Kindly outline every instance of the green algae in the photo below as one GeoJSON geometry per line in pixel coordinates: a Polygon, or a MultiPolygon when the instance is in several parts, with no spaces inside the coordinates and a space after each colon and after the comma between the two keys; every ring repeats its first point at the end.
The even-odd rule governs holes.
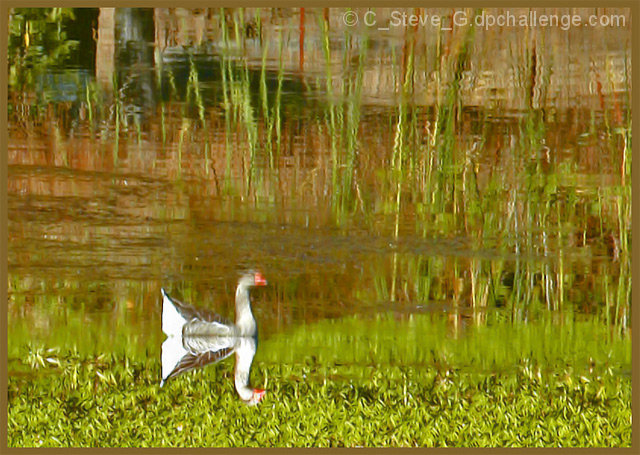
{"type": "Polygon", "coordinates": [[[468,330],[461,340],[450,340],[442,331],[446,327],[424,315],[415,315],[406,322],[388,315],[371,321],[353,317],[320,323],[268,339],[261,344],[252,369],[252,384],[268,389],[265,399],[256,407],[246,406],[238,399],[233,387],[233,360],[182,375],[159,388],[160,358],[145,358],[143,353],[128,355],[121,352],[95,356],[72,349],[64,350],[25,345],[13,352],[22,354],[10,363],[8,437],[9,447],[132,446],[211,447],[250,446],[335,447],[378,446],[535,447],[631,446],[630,337],[612,338],[581,321],[564,327],[542,323],[512,328],[510,339],[503,337],[507,324],[493,323],[468,330]],[[491,343],[509,346],[499,355],[489,355],[491,343]],[[387,342],[392,333],[396,333],[394,345],[387,342]],[[543,335],[555,343],[542,342],[543,335]]]}

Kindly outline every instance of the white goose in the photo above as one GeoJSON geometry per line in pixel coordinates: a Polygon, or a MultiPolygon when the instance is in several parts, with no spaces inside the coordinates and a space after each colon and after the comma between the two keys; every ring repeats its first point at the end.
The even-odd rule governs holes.
{"type": "Polygon", "coordinates": [[[235,325],[215,313],[203,308],[196,308],[172,298],[162,288],[163,303],[162,330],[168,336],[162,346],[162,373],[161,388],[171,378],[187,371],[223,360],[235,352],[236,356],[235,373],[235,385],[237,393],[244,402],[251,405],[259,403],[265,394],[265,390],[249,387],[250,370],[257,346],[257,326],[251,310],[249,289],[254,286],[264,286],[268,283],[260,272],[253,272],[243,275],[239,280],[235,297],[236,320],[235,325]]]}

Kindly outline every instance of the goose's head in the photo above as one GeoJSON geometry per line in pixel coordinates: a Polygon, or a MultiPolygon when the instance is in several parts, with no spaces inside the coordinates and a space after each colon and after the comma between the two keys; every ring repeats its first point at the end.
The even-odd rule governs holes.
{"type": "Polygon", "coordinates": [[[244,400],[245,403],[252,406],[257,405],[263,398],[266,393],[267,392],[263,389],[256,389],[253,389],[253,392],[251,396],[248,400],[244,400]]]}
{"type": "Polygon", "coordinates": [[[267,282],[264,276],[259,272],[252,271],[244,274],[240,279],[238,285],[244,287],[262,286],[266,286],[267,282]]]}

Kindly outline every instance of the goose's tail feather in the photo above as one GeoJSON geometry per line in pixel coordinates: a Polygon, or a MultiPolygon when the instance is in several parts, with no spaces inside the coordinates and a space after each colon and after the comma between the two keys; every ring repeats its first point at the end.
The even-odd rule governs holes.
{"type": "Polygon", "coordinates": [[[187,321],[178,310],[172,299],[167,294],[164,289],[161,289],[163,300],[162,323],[162,331],[168,336],[181,336],[183,327],[187,321]]]}
{"type": "Polygon", "coordinates": [[[188,353],[182,343],[181,337],[169,336],[164,342],[162,346],[161,362],[162,366],[162,379],[161,377],[160,387],[162,387],[166,382],[180,362],[188,353]]]}

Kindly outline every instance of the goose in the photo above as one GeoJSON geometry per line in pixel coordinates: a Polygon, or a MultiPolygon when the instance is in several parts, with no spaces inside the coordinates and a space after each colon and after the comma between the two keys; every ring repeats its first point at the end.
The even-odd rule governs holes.
{"type": "Polygon", "coordinates": [[[251,310],[250,288],[256,286],[264,286],[268,283],[260,272],[251,272],[243,275],[239,280],[235,295],[235,304],[236,318],[234,323],[207,309],[194,307],[169,296],[165,290],[161,289],[163,299],[162,328],[167,337],[162,346],[162,372],[161,387],[171,378],[187,371],[220,361],[235,353],[236,361],[234,372],[235,387],[240,399],[251,406],[260,402],[266,393],[263,389],[252,388],[249,384],[250,369],[257,347],[257,325],[251,310]]]}

